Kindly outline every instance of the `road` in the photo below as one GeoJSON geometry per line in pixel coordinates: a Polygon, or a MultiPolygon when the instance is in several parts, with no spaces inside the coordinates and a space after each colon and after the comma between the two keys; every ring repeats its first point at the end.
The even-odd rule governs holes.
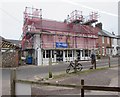
{"type": "MultiPolygon", "coordinates": [[[[22,67],[18,67],[17,70],[17,79],[35,79],[33,78],[37,75],[40,77],[48,77],[49,66],[38,66],[40,67],[36,66],[24,66],[22,67]]],[[[10,90],[9,86],[10,80],[9,82],[10,77],[10,73],[11,69],[3,69],[2,72],[2,85],[3,83],[2,94],[5,95],[10,94],[10,90]]],[[[65,72],[65,70],[69,64],[67,63],[60,63],[56,65],[52,65],[51,69],[53,73],[54,74],[62,72],[65,72]]],[[[108,66],[108,59],[101,59],[103,60],[98,60],[97,63],[97,67],[104,66],[108,66]]],[[[81,62],[81,64],[82,64],[84,68],[83,70],[86,69],[88,69],[91,63],[90,64],[90,60],[89,62],[81,62]]],[[[118,63],[118,58],[111,58],[111,65],[117,65],[118,63]]]]}
{"type": "MultiPolygon", "coordinates": [[[[27,79],[25,78],[29,79],[27,78],[32,78],[33,76],[38,75],[42,77],[47,76],[48,76],[49,66],[39,66],[41,67],[35,66],[30,66],[32,67],[21,68],[23,67],[19,68],[18,69],[17,74],[18,78],[23,79],[21,78],[27,79]]],[[[70,63],[60,63],[56,65],[53,65],[51,68],[51,70],[53,73],[54,74],[61,72],[65,72],[66,69],[69,64],[70,63]]],[[[97,63],[97,67],[104,66],[109,66],[108,63],[108,59],[101,59],[103,60],[98,60],[97,63]]],[[[83,64],[83,69],[88,69],[91,64],[90,60],[89,62],[81,62],[82,66],[83,64]]],[[[112,58],[111,60],[111,64],[115,65],[118,64],[118,59],[116,58],[112,58]]]]}

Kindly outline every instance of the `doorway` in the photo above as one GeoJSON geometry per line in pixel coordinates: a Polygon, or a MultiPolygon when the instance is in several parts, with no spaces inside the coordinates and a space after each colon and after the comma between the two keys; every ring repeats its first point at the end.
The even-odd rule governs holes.
{"type": "Polygon", "coordinates": [[[57,50],[56,53],[56,61],[58,62],[63,61],[63,51],[57,50]]]}

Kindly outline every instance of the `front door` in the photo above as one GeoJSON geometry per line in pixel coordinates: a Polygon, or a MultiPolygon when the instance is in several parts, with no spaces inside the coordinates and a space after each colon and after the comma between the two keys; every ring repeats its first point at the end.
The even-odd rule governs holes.
{"type": "Polygon", "coordinates": [[[57,50],[56,53],[56,61],[58,62],[59,61],[63,61],[63,51],[57,50]]]}

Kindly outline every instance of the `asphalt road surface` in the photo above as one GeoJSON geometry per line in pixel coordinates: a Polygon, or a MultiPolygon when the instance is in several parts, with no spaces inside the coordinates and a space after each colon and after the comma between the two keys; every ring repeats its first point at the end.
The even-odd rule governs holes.
{"type": "MultiPolygon", "coordinates": [[[[48,76],[49,68],[49,66],[39,66],[41,67],[35,66],[29,66],[31,67],[27,67],[23,68],[25,67],[18,68],[17,74],[18,78],[19,80],[19,78],[22,79],[22,78],[25,79],[27,78],[28,79],[36,75],[41,75],[41,77],[45,77],[48,76]]],[[[66,68],[68,67],[69,63],[59,63],[56,65],[51,66],[51,70],[53,73],[53,74],[61,72],[65,72],[66,68]]],[[[109,66],[108,61],[108,59],[101,59],[103,60],[98,60],[96,64],[97,67],[109,66]]],[[[85,69],[89,69],[91,65],[91,62],[90,61],[88,62],[81,61],[81,63],[83,66],[83,71],[85,69]]],[[[118,58],[112,58],[111,61],[111,65],[117,65],[118,63],[118,58]]]]}

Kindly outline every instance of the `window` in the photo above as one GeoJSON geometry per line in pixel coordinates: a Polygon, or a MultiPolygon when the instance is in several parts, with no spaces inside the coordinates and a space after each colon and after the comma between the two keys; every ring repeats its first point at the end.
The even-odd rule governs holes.
{"type": "Polygon", "coordinates": [[[112,48],[111,50],[110,48],[111,54],[113,54],[112,48]]]}
{"type": "Polygon", "coordinates": [[[82,57],[84,57],[84,53],[82,49],[82,57]]]}
{"type": "Polygon", "coordinates": [[[109,37],[107,37],[107,41],[108,45],[110,42],[109,41],[109,37]]]}
{"type": "Polygon", "coordinates": [[[102,54],[103,56],[105,51],[103,47],[102,49],[102,54]]]}
{"type": "Polygon", "coordinates": [[[104,43],[104,36],[102,36],[102,43],[104,43]]]}
{"type": "Polygon", "coordinates": [[[52,35],[47,35],[47,41],[53,41],[53,39],[52,35]]]}
{"type": "Polygon", "coordinates": [[[58,39],[61,40],[63,36],[64,35],[58,35],[58,39]]]}
{"type": "Polygon", "coordinates": [[[106,53],[108,56],[109,52],[109,48],[106,48],[106,53]]]}
{"type": "Polygon", "coordinates": [[[65,50],[65,57],[67,57],[67,50],[65,50]]]}
{"type": "Polygon", "coordinates": [[[50,58],[51,54],[50,55],[50,50],[46,50],[46,58],[50,58]]]}
{"type": "Polygon", "coordinates": [[[43,58],[45,58],[45,50],[43,50],[43,58]]]}
{"type": "Polygon", "coordinates": [[[68,53],[68,57],[72,57],[72,51],[69,50],[68,53]]]}
{"type": "Polygon", "coordinates": [[[89,50],[89,57],[91,54],[91,50],[89,50]]]}
{"type": "Polygon", "coordinates": [[[88,50],[85,50],[85,57],[88,57],[88,50]]]}
{"type": "Polygon", "coordinates": [[[98,49],[98,55],[100,55],[100,46],[98,49]]]}
{"type": "Polygon", "coordinates": [[[113,46],[114,44],[114,39],[111,39],[113,46]]]}
{"type": "Polygon", "coordinates": [[[54,51],[52,49],[52,58],[54,58],[54,51]]]}

